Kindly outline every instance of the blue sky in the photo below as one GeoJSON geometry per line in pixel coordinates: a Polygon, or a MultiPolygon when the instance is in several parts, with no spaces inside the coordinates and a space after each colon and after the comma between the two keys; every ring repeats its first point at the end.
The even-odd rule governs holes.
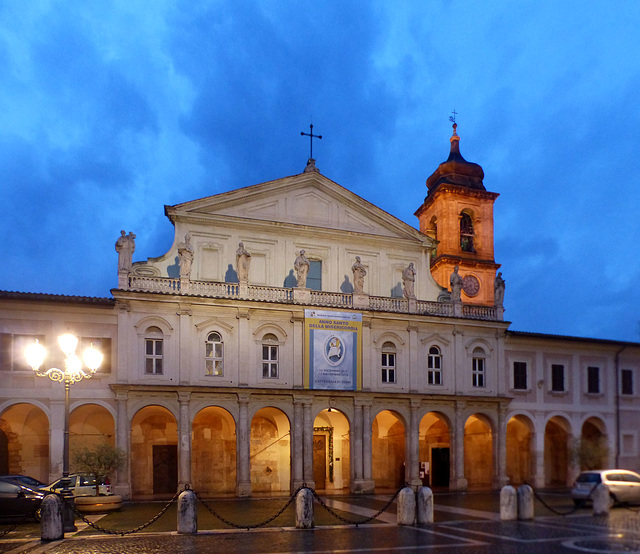
{"type": "Polygon", "coordinates": [[[450,113],[455,107],[463,157],[484,167],[486,189],[501,193],[495,205],[495,250],[507,283],[505,316],[515,330],[640,341],[640,266],[637,243],[640,232],[640,173],[636,168],[640,143],[640,38],[640,2],[588,2],[547,0],[437,1],[264,0],[260,1],[136,1],[0,0],[0,166],[5,202],[0,228],[8,246],[0,289],[107,297],[117,284],[115,242],[122,228],[137,234],[135,261],[164,254],[172,243],[173,231],[162,207],[302,172],[310,145],[300,135],[311,123],[324,138],[313,145],[320,172],[415,227],[414,213],[426,195],[425,180],[449,154],[450,113]]]}

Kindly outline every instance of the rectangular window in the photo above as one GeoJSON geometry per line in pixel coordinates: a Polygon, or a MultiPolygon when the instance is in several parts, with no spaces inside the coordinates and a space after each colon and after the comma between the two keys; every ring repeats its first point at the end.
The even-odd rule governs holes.
{"type": "Polygon", "coordinates": [[[629,369],[621,369],[621,395],[633,395],[633,371],[629,369]]]}
{"type": "Polygon", "coordinates": [[[429,385],[442,385],[442,379],[441,362],[442,358],[439,353],[435,354],[430,353],[428,359],[428,366],[427,379],[429,385]]]}
{"type": "Polygon", "coordinates": [[[45,346],[45,339],[44,335],[33,335],[4,333],[0,335],[0,370],[11,371],[33,371],[27,362],[26,357],[26,348],[37,340],[45,346]]]}
{"type": "Polygon", "coordinates": [[[551,392],[564,392],[565,390],[564,365],[560,364],[552,364],[551,369],[551,392]]]}
{"type": "Polygon", "coordinates": [[[591,394],[598,394],[601,392],[600,387],[600,367],[588,366],[587,371],[588,375],[587,376],[588,381],[587,384],[587,392],[591,394]]]}
{"type": "Polygon", "coordinates": [[[163,373],[163,339],[153,339],[147,338],[145,341],[145,374],[154,374],[158,375],[163,373]]]}
{"type": "Polygon", "coordinates": [[[472,387],[485,387],[485,358],[473,358],[472,363],[472,387]]]}
{"type": "Polygon", "coordinates": [[[262,356],[263,378],[278,378],[278,345],[262,345],[262,356]]]}
{"type": "Polygon", "coordinates": [[[314,260],[309,260],[309,269],[306,284],[309,289],[318,291],[322,290],[322,261],[314,260]]]}
{"type": "Polygon", "coordinates": [[[382,353],[382,383],[396,383],[395,357],[395,353],[382,353]]]}
{"type": "Polygon", "coordinates": [[[527,390],[527,362],[513,362],[513,386],[515,390],[527,390]]]}
{"type": "Polygon", "coordinates": [[[92,346],[98,350],[102,354],[103,358],[102,363],[96,373],[111,374],[111,338],[87,337],[81,337],[79,340],[79,344],[76,352],[80,357],[86,349],[92,346]]]}

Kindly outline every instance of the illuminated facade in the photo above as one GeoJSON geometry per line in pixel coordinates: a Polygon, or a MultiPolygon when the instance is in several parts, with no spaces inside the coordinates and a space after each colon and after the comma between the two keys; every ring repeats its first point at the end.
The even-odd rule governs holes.
{"type": "Polygon", "coordinates": [[[512,332],[503,317],[502,297],[493,256],[493,202],[498,195],[485,191],[480,167],[461,158],[455,131],[451,157],[429,178],[429,194],[418,211],[419,232],[317,172],[312,159],[301,174],[165,208],[175,228],[175,242],[165,255],[131,264],[134,235],[123,233],[118,242],[118,288],[104,299],[0,292],[0,472],[26,473],[45,481],[59,477],[63,426],[63,388],[35,376],[21,354],[30,339],[52,344],[61,332],[72,331],[107,354],[99,375],[74,386],[71,404],[71,448],[106,438],[128,452],[127,466],[118,473],[115,489],[126,496],[172,493],[187,482],[204,494],[282,494],[305,482],[325,491],[368,492],[393,489],[405,483],[462,490],[528,482],[541,486],[569,484],[580,465],[571,455],[576,439],[609,449],[592,448],[604,464],[640,469],[636,428],[640,344],[512,332]],[[461,281],[458,302],[450,275],[457,264],[461,281]]]}

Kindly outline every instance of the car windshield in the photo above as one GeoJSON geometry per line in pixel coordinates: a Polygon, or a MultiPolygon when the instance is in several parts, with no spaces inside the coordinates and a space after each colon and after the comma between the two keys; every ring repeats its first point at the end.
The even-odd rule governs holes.
{"type": "Polygon", "coordinates": [[[576,481],[580,483],[601,483],[601,477],[599,473],[581,473],[578,477],[576,481]]]}

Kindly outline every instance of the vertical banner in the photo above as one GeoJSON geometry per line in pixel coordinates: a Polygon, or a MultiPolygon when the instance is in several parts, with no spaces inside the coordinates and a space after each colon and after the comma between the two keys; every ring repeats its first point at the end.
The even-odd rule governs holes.
{"type": "Polygon", "coordinates": [[[310,389],[347,390],[362,390],[362,314],[345,312],[338,312],[314,310],[305,310],[304,339],[305,349],[304,387],[310,389]]]}

